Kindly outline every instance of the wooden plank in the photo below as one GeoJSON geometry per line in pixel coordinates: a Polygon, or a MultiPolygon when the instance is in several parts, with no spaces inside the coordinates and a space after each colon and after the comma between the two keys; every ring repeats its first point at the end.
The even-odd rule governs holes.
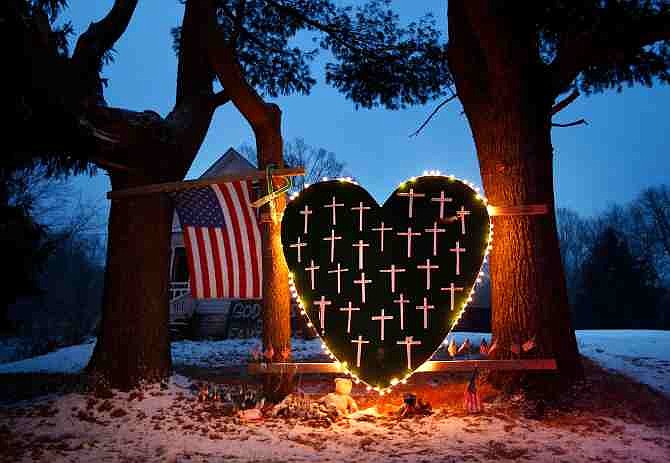
{"type": "MultiPolygon", "coordinates": [[[[265,170],[254,170],[241,174],[233,174],[225,175],[213,178],[155,184],[115,191],[111,191],[107,193],[107,199],[119,199],[141,195],[162,193],[178,191],[201,187],[214,184],[245,180],[259,180],[267,178],[265,170]]],[[[297,168],[286,168],[274,170],[272,173],[273,177],[303,176],[306,172],[302,166],[297,168]]]]}
{"type": "Polygon", "coordinates": [[[556,370],[557,368],[555,359],[523,359],[519,360],[463,360],[441,361],[430,361],[423,364],[417,371],[422,372],[431,372],[444,371],[457,372],[461,371],[465,372],[474,370],[475,368],[491,370],[508,371],[537,370],[556,370]]]}
{"type": "MultiPolygon", "coordinates": [[[[429,361],[418,367],[417,372],[465,372],[472,371],[476,368],[489,370],[510,371],[537,370],[557,370],[555,359],[522,359],[520,360],[463,360],[441,361],[429,361]]],[[[300,363],[283,363],[277,362],[272,364],[258,363],[250,363],[247,370],[251,374],[267,374],[290,373],[313,374],[335,374],[345,372],[342,368],[335,363],[330,362],[300,363]]]]}
{"type": "Polygon", "coordinates": [[[546,204],[536,204],[532,205],[504,206],[495,206],[489,205],[487,209],[490,216],[512,216],[535,215],[543,215],[549,213],[549,206],[546,204]]]}

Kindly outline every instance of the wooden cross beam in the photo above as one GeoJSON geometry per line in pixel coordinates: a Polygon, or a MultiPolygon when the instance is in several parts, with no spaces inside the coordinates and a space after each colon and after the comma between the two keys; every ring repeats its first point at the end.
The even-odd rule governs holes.
{"type": "MultiPolygon", "coordinates": [[[[107,193],[107,198],[111,200],[124,198],[141,195],[165,193],[203,187],[208,185],[247,180],[261,180],[266,178],[266,172],[263,170],[253,170],[246,173],[225,175],[213,178],[192,180],[155,184],[115,191],[111,191],[107,193]]],[[[272,171],[272,176],[277,178],[282,177],[301,176],[305,175],[305,171],[302,166],[297,168],[289,168],[277,169],[272,171]]]]}
{"type": "MultiPolygon", "coordinates": [[[[425,362],[415,372],[471,372],[476,368],[489,370],[506,371],[545,370],[557,370],[556,359],[541,359],[499,360],[466,360],[432,361],[425,362]]],[[[247,370],[251,374],[279,374],[288,372],[306,374],[333,374],[344,373],[344,369],[338,364],[330,362],[298,363],[289,363],[278,362],[274,363],[250,363],[247,370]]]]}

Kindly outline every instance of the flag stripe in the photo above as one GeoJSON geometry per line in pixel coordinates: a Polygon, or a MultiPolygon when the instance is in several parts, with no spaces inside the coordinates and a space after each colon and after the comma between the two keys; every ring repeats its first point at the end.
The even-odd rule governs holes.
{"type": "Polygon", "coordinates": [[[218,294],[223,294],[223,265],[217,265],[217,263],[223,263],[221,253],[221,244],[218,238],[215,228],[208,228],[209,237],[212,249],[213,258],[214,264],[214,269],[217,292],[213,297],[217,297],[218,294]]]}
{"type": "Polygon", "coordinates": [[[255,298],[262,298],[262,263],[261,242],[261,238],[259,226],[255,213],[251,205],[249,190],[251,186],[251,182],[249,181],[242,183],[242,192],[246,211],[249,218],[249,225],[251,229],[251,239],[250,239],[252,255],[252,264],[251,266],[253,277],[254,288],[253,293],[255,298]]]}
{"type": "Polygon", "coordinates": [[[260,298],[262,294],[262,253],[261,236],[257,216],[250,202],[250,183],[246,181],[219,184],[185,191],[174,195],[178,212],[184,233],[184,240],[187,252],[192,292],[195,298],[260,298]]]}
{"type": "MultiPolygon", "coordinates": [[[[244,201],[243,185],[247,182],[241,182],[234,185],[237,198],[240,205],[242,222],[243,225],[246,230],[245,235],[251,238],[253,235],[248,207],[244,201]]],[[[248,239],[244,241],[247,243],[249,264],[248,269],[251,270],[247,272],[248,284],[247,294],[252,298],[256,294],[255,287],[255,275],[253,270],[256,262],[255,255],[255,251],[252,239],[248,239]]]]}
{"type": "Polygon", "coordinates": [[[224,229],[220,229],[223,240],[227,258],[226,262],[227,262],[226,268],[227,278],[227,288],[226,297],[234,297],[235,293],[235,289],[234,282],[235,277],[234,266],[236,265],[233,259],[233,255],[230,242],[230,238],[228,232],[224,229]]]}
{"type": "Polygon", "coordinates": [[[187,231],[186,235],[188,236],[190,254],[192,254],[192,259],[190,260],[196,264],[191,268],[195,285],[191,285],[195,290],[195,298],[204,298],[203,292],[202,277],[200,261],[200,255],[198,251],[197,239],[195,227],[187,227],[186,231],[187,231]]]}
{"type": "Polygon", "coordinates": [[[215,192],[221,206],[225,221],[225,228],[231,257],[230,278],[233,288],[231,294],[242,298],[242,294],[240,290],[240,281],[239,274],[242,266],[240,257],[238,251],[238,247],[236,243],[238,239],[236,232],[232,225],[231,211],[229,206],[226,201],[224,193],[219,185],[212,185],[212,188],[215,192]]]}
{"type": "Polygon", "coordinates": [[[249,239],[245,228],[241,226],[239,218],[242,213],[242,209],[239,204],[235,191],[230,183],[224,184],[226,201],[232,206],[230,209],[236,213],[232,215],[233,219],[233,228],[235,228],[236,235],[240,237],[237,241],[239,254],[244,265],[240,271],[240,293],[245,297],[249,297],[248,290],[251,286],[251,279],[247,277],[252,273],[246,271],[252,263],[249,257],[249,239]]]}
{"type": "Polygon", "coordinates": [[[208,298],[212,296],[210,296],[209,273],[209,268],[207,264],[207,258],[202,233],[202,228],[196,228],[195,231],[196,231],[197,245],[201,263],[205,265],[200,266],[202,275],[201,276],[203,291],[202,290],[203,298],[208,298]]]}
{"type": "Polygon", "coordinates": [[[212,244],[210,238],[209,232],[210,228],[201,228],[200,231],[202,237],[205,250],[205,254],[207,261],[209,293],[209,297],[213,298],[216,297],[217,292],[215,264],[213,253],[212,244]]]}

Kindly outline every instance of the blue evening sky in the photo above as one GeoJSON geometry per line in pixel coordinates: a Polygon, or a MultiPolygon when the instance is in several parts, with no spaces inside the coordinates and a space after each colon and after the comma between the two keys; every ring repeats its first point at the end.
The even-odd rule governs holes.
{"type": "MultiPolygon", "coordinates": [[[[346,169],[382,203],[399,182],[424,170],[437,169],[481,184],[475,150],[469,127],[458,102],[453,102],[439,113],[418,138],[408,138],[437,103],[401,111],[371,110],[356,110],[353,104],[323,82],[320,70],[314,70],[319,83],[310,96],[281,97],[276,101],[283,110],[283,135],[286,141],[301,136],[311,145],[333,151],[346,165],[346,169]]],[[[553,138],[555,153],[555,189],[559,206],[572,208],[585,215],[598,213],[614,202],[623,203],[633,199],[643,188],[669,182],[670,160],[667,134],[670,130],[670,87],[657,86],[651,89],[640,87],[588,97],[583,96],[556,117],[556,122],[567,122],[582,118],[589,122],[588,126],[554,129],[553,138]]],[[[176,59],[171,47],[170,29],[181,24],[183,6],[175,0],[145,0],[140,3],[127,31],[116,46],[116,61],[103,70],[110,83],[105,93],[109,105],[136,110],[153,110],[165,116],[173,105],[175,94],[176,59]]],[[[246,142],[254,145],[252,133],[245,121],[230,103],[217,111],[206,139],[187,177],[196,178],[227,149],[246,142]]],[[[100,19],[112,5],[112,0],[98,0],[94,2],[73,1],[65,16],[73,22],[77,35],[92,21],[100,19]]],[[[446,33],[446,2],[442,0],[425,0],[420,2],[395,1],[395,8],[404,17],[412,19],[427,11],[433,11],[446,33]]],[[[104,202],[104,193],[110,189],[107,176],[101,170],[98,176],[77,178],[74,183],[91,200],[104,202]]]]}

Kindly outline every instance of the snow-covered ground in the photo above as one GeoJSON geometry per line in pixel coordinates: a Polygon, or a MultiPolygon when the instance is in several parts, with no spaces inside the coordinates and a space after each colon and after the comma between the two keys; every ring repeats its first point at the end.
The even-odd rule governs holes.
{"type": "MultiPolygon", "coordinates": [[[[587,330],[577,332],[580,351],[606,368],[625,374],[662,392],[670,395],[670,331],[630,330],[587,330]]],[[[245,364],[249,360],[251,351],[259,342],[255,339],[243,340],[201,341],[180,341],[172,343],[172,358],[175,365],[215,368],[245,364]]],[[[41,356],[16,362],[0,364],[0,373],[44,372],[55,373],[75,373],[82,370],[88,362],[94,346],[94,341],[90,343],[69,347],[41,356]]],[[[294,338],[292,345],[294,359],[299,360],[319,358],[321,354],[321,343],[319,339],[308,341],[294,338]]],[[[477,345],[483,336],[490,340],[490,335],[478,333],[453,333],[458,344],[467,337],[477,345]]]]}
{"type": "MultiPolygon", "coordinates": [[[[206,368],[218,368],[230,366],[244,365],[249,361],[251,351],[260,344],[258,339],[234,339],[215,341],[211,340],[193,341],[184,340],[173,342],[171,346],[173,365],[179,365],[206,368]]],[[[82,370],[88,362],[95,346],[95,338],[84,344],[63,348],[45,355],[9,363],[0,363],[0,373],[28,373],[32,372],[55,373],[76,373],[82,370]]],[[[292,354],[294,360],[314,359],[322,357],[323,353],[320,340],[316,338],[312,340],[297,339],[292,340],[292,354]]],[[[454,338],[460,344],[467,336],[473,341],[479,342],[483,336],[490,336],[480,333],[455,333],[449,336],[454,338]]]]}
{"type": "Polygon", "coordinates": [[[577,332],[577,336],[580,352],[594,360],[605,368],[622,373],[654,388],[670,396],[670,331],[636,330],[583,330],[577,332]]]}
{"type": "MultiPolygon", "coordinates": [[[[484,414],[465,415],[462,405],[464,384],[449,376],[417,375],[410,384],[401,387],[382,399],[358,387],[354,395],[364,410],[356,416],[341,419],[329,426],[295,420],[267,417],[260,421],[246,421],[224,415],[216,403],[196,401],[188,378],[174,374],[164,390],[157,385],[128,393],[114,391],[108,395],[70,393],[53,395],[0,407],[0,461],[167,461],[171,462],[322,461],[396,461],[417,462],[525,461],[558,462],[629,461],[670,462],[670,425],[667,420],[648,418],[638,413],[669,407],[667,398],[635,389],[612,395],[623,388],[609,377],[600,383],[590,383],[578,396],[587,402],[604,396],[604,406],[580,407],[565,412],[552,411],[542,420],[525,419],[519,411],[523,400],[488,395],[483,385],[484,414]],[[394,415],[402,402],[403,387],[434,403],[434,414],[423,418],[398,420],[394,415]],[[613,383],[605,394],[590,389],[613,383]],[[618,406],[630,399],[631,406],[618,406]]],[[[580,350],[606,367],[630,375],[666,393],[670,382],[670,332],[648,331],[578,331],[580,350]]],[[[231,340],[227,341],[175,342],[172,346],[174,364],[211,368],[244,364],[258,340],[231,340]]],[[[95,343],[91,342],[31,359],[0,365],[0,372],[77,372],[86,365],[95,343]]],[[[293,348],[296,359],[317,358],[322,354],[319,339],[310,341],[294,340],[293,348]]],[[[331,389],[330,380],[314,381],[302,388],[315,399],[331,389]]],[[[478,344],[483,334],[456,333],[458,344],[466,337],[478,344]]]]}
{"type": "Polygon", "coordinates": [[[342,418],[330,426],[279,418],[267,418],[257,422],[222,416],[215,404],[198,402],[186,387],[188,380],[174,376],[165,391],[155,386],[142,392],[120,393],[106,399],[98,399],[91,395],[71,394],[28,404],[24,408],[0,409],[0,449],[4,449],[8,461],[47,461],[248,462],[303,462],[325,461],[480,462],[491,461],[590,462],[597,461],[620,462],[667,462],[670,455],[669,427],[608,416],[584,414],[566,415],[536,421],[511,414],[502,404],[487,404],[485,414],[465,415],[460,406],[435,409],[433,415],[417,419],[398,420],[388,409],[398,410],[398,396],[391,402],[378,403],[349,418],[342,418]]]}

